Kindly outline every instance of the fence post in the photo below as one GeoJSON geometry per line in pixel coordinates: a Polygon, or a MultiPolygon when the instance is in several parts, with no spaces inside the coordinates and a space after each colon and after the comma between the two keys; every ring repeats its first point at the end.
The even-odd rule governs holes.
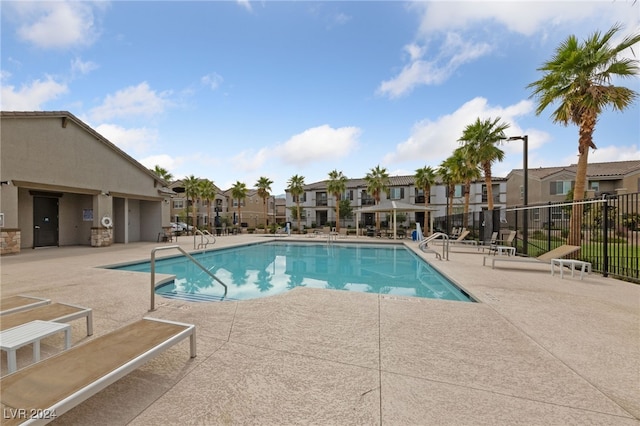
{"type": "Polygon", "coordinates": [[[602,249],[603,259],[603,277],[608,277],[609,266],[608,249],[608,229],[609,225],[608,221],[609,199],[607,198],[603,205],[603,239],[602,237],[603,245],[602,249]]]}
{"type": "Polygon", "coordinates": [[[551,202],[548,202],[549,205],[547,209],[547,225],[548,223],[547,229],[548,227],[547,236],[547,251],[551,251],[551,247],[552,223],[552,219],[551,221],[552,215],[551,206],[551,202]]]}

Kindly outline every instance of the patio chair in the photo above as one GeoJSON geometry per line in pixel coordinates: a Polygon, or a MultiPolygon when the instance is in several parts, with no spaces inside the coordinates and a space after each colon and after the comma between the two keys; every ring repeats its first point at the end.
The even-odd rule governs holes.
{"type": "MultiPolygon", "coordinates": [[[[0,401],[6,413],[12,412],[19,413],[20,408],[28,413],[40,413],[44,416],[54,412],[57,417],[68,411],[184,339],[190,336],[190,354],[193,359],[196,355],[195,326],[152,318],[144,318],[131,324],[72,348],[6,376],[0,378],[0,401]]],[[[31,422],[43,424],[54,419],[32,419],[31,422]]],[[[7,419],[5,424],[21,423],[24,419],[7,419]]]]}
{"type": "Polygon", "coordinates": [[[491,260],[492,269],[495,269],[496,262],[519,262],[524,263],[547,264],[551,264],[551,260],[565,257],[580,250],[580,246],[566,245],[562,245],[535,258],[530,257],[512,256],[484,256],[483,261],[483,266],[485,266],[488,259],[491,260]]]}
{"type": "Polygon", "coordinates": [[[511,247],[516,237],[517,233],[517,231],[513,230],[511,231],[510,231],[506,239],[502,240],[499,240],[495,239],[490,243],[489,247],[489,251],[495,253],[493,254],[497,254],[499,245],[500,246],[504,246],[511,247]]]}
{"type": "Polygon", "coordinates": [[[71,304],[59,303],[53,303],[51,304],[43,305],[32,309],[13,313],[3,316],[0,322],[0,332],[32,321],[38,320],[54,322],[67,322],[85,317],[87,326],[87,336],[93,335],[93,328],[92,309],[71,304]]]}
{"type": "Polygon", "coordinates": [[[470,230],[465,230],[460,233],[460,234],[455,240],[451,240],[450,239],[449,244],[467,244],[476,245],[478,244],[476,240],[465,240],[466,237],[470,234],[470,230]]]}
{"type": "Polygon", "coordinates": [[[50,299],[43,298],[32,296],[18,295],[16,296],[11,296],[0,299],[0,315],[4,315],[21,311],[48,304],[50,303],[50,299]]]}

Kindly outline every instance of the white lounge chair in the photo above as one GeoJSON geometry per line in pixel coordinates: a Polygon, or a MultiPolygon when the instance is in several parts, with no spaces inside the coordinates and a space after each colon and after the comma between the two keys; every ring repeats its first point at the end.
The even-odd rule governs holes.
{"type": "MultiPolygon", "coordinates": [[[[0,402],[5,413],[3,424],[21,423],[23,419],[7,419],[7,413],[41,413],[44,417],[53,412],[58,417],[160,354],[170,347],[190,336],[190,354],[193,359],[196,355],[195,325],[180,323],[152,318],[143,319],[77,346],[1,378],[0,383],[0,402]]],[[[23,424],[46,424],[54,418],[30,419],[23,424]]]]}
{"type": "Polygon", "coordinates": [[[45,305],[50,303],[50,299],[43,298],[31,296],[21,295],[13,296],[0,299],[0,315],[4,315],[21,311],[31,309],[35,307],[45,305]]]}
{"type": "Polygon", "coordinates": [[[580,246],[567,245],[563,245],[534,258],[530,257],[512,256],[484,256],[483,261],[483,266],[486,265],[487,260],[491,260],[492,269],[495,269],[496,262],[518,262],[525,263],[550,264],[552,259],[562,258],[568,255],[576,252],[580,250],[580,246]]]}
{"type": "Polygon", "coordinates": [[[457,238],[453,240],[449,240],[449,244],[467,244],[476,245],[478,244],[476,240],[466,240],[465,238],[470,234],[470,230],[463,230],[457,238]]]}
{"type": "Polygon", "coordinates": [[[4,315],[0,324],[0,331],[6,330],[29,322],[37,320],[55,322],[67,322],[81,318],[86,318],[87,330],[87,336],[93,335],[93,328],[92,311],[90,308],[64,303],[52,303],[31,309],[4,315]]]}

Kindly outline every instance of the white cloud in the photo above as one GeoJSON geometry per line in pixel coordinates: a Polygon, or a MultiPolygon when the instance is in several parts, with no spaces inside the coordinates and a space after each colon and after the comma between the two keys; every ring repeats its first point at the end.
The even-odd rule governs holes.
{"type": "MultiPolygon", "coordinates": [[[[57,98],[68,91],[67,85],[54,81],[52,77],[48,76],[45,81],[36,80],[27,85],[23,85],[20,89],[16,90],[14,86],[3,83],[1,88],[0,107],[2,110],[13,111],[25,111],[42,110],[44,104],[57,98]]],[[[3,74],[3,81],[9,74],[3,74]]]]}
{"type": "MultiPolygon", "coordinates": [[[[158,155],[154,155],[142,158],[138,161],[149,169],[153,169],[157,165],[165,169],[170,171],[176,167],[178,163],[175,158],[169,155],[165,154],[158,155]]],[[[174,176],[174,180],[179,177],[174,176]]]]}
{"type": "MultiPolygon", "coordinates": [[[[589,162],[603,162],[624,161],[628,161],[631,159],[640,159],[640,147],[634,144],[629,146],[609,146],[601,147],[595,150],[592,150],[589,154],[589,162]]],[[[574,157],[573,162],[575,164],[577,157],[574,157]]]]}
{"type": "Polygon", "coordinates": [[[16,2],[13,6],[21,22],[18,27],[17,34],[22,39],[39,47],[46,48],[66,48],[74,46],[90,45],[96,38],[97,32],[94,22],[94,10],[91,3],[71,1],[46,1],[42,2],[16,2]]]}
{"type": "MultiPolygon", "coordinates": [[[[526,133],[516,123],[517,118],[528,114],[533,111],[533,105],[531,101],[522,101],[508,107],[490,106],[485,98],[477,97],[465,103],[457,110],[450,114],[439,117],[436,121],[426,119],[415,124],[408,139],[397,145],[395,151],[386,155],[383,160],[383,164],[389,164],[420,160],[436,163],[446,159],[460,145],[458,141],[465,127],[480,117],[481,119],[501,117],[501,121],[510,124],[508,134],[520,135],[529,134],[531,140],[535,140],[536,145],[529,148],[534,149],[547,141],[549,137],[544,132],[527,129],[526,133]]],[[[522,151],[519,143],[517,148],[505,145],[506,150],[522,151]]]]}
{"type": "Polygon", "coordinates": [[[212,73],[207,75],[206,75],[201,78],[201,82],[205,85],[211,88],[211,90],[217,90],[224,80],[223,77],[216,73],[212,73]]]}
{"type": "Polygon", "coordinates": [[[115,118],[128,118],[134,116],[151,116],[163,113],[170,104],[168,97],[171,92],[164,92],[158,93],[150,88],[147,82],[143,82],[136,86],[131,86],[118,91],[113,95],[108,95],[102,105],[91,110],[90,115],[94,121],[103,121],[115,118]]]}
{"type": "Polygon", "coordinates": [[[418,86],[443,84],[460,66],[492,53],[496,48],[487,42],[477,43],[470,41],[472,32],[478,31],[486,35],[489,24],[495,24],[492,31],[495,35],[499,29],[504,28],[510,32],[530,36],[539,34],[542,39],[553,29],[567,30],[567,24],[582,24],[582,28],[589,28],[589,34],[601,22],[622,22],[630,33],[638,28],[637,7],[627,2],[580,2],[580,7],[576,7],[577,3],[568,1],[554,2],[531,1],[491,2],[472,0],[463,3],[442,1],[422,2],[412,2],[409,7],[420,15],[420,23],[415,39],[403,48],[410,56],[409,61],[396,76],[381,83],[377,89],[377,94],[394,98],[407,94],[418,86]],[[430,44],[436,47],[431,49],[434,53],[427,56],[427,48],[430,44]]]}
{"type": "Polygon", "coordinates": [[[114,124],[102,124],[95,127],[95,130],[128,154],[134,157],[146,152],[154,145],[158,138],[157,131],[153,129],[139,128],[128,129],[114,124]]]}
{"type": "Polygon", "coordinates": [[[286,163],[293,163],[297,165],[301,165],[317,161],[331,160],[348,156],[356,149],[361,131],[355,127],[344,127],[335,129],[327,125],[320,126],[308,129],[303,132],[293,136],[286,142],[278,146],[275,150],[278,159],[286,163]]]}
{"type": "Polygon", "coordinates": [[[252,7],[250,1],[248,0],[236,0],[236,1],[240,6],[244,7],[247,11],[251,12],[252,11],[252,7]]]}
{"type": "Polygon", "coordinates": [[[393,99],[411,92],[416,87],[422,85],[431,85],[440,84],[447,80],[459,67],[491,52],[493,47],[486,43],[475,43],[465,42],[460,35],[453,33],[448,33],[437,55],[428,60],[422,59],[426,52],[426,48],[415,43],[407,45],[404,49],[409,53],[411,60],[396,77],[381,83],[377,91],[378,95],[388,96],[393,99]]]}
{"type": "Polygon", "coordinates": [[[98,68],[98,66],[96,63],[89,61],[83,61],[79,58],[76,58],[71,61],[71,67],[72,73],[85,75],[98,68]]]}

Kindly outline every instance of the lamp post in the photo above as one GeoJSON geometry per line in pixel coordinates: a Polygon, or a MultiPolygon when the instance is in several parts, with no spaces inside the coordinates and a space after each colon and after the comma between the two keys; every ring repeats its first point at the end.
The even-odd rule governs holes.
{"type": "MultiPolygon", "coordinates": [[[[523,136],[513,136],[508,138],[507,141],[520,140],[524,141],[523,142],[523,203],[525,207],[528,207],[528,134],[523,136]]],[[[528,251],[528,221],[529,211],[525,208],[523,218],[523,254],[527,255],[528,251]]]]}

